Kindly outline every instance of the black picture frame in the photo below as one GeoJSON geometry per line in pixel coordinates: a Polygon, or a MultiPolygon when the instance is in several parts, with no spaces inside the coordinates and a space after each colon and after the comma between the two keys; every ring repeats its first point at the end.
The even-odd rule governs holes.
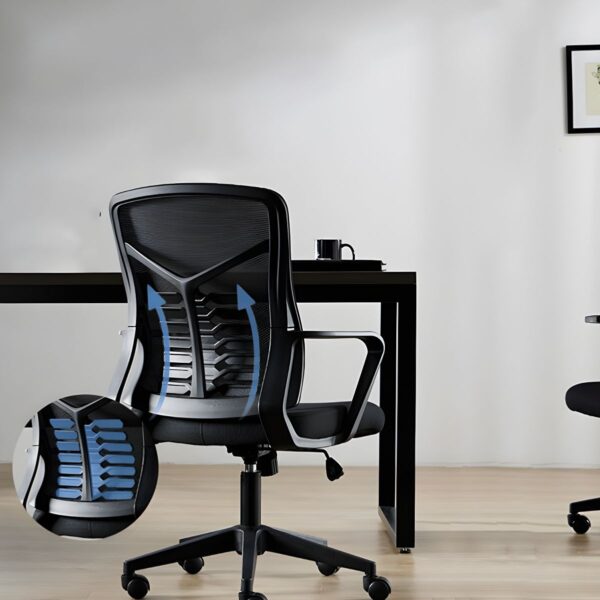
{"type": "MultiPolygon", "coordinates": [[[[594,127],[586,126],[582,126],[575,122],[574,111],[574,104],[576,93],[574,88],[573,73],[573,57],[574,53],[583,51],[587,52],[592,51],[597,51],[599,55],[598,61],[600,64],[600,44],[596,45],[570,45],[565,47],[566,71],[567,111],[567,131],[569,134],[588,133],[600,133],[600,114],[598,119],[599,125],[594,127]]],[[[586,93],[581,88],[578,93],[586,93]]],[[[584,84],[580,82],[579,85],[584,88],[584,84]]]]}

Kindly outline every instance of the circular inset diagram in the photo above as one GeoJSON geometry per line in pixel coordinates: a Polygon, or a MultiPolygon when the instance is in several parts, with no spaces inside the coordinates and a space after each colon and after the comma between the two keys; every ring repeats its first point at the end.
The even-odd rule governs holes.
{"type": "Polygon", "coordinates": [[[147,427],[137,415],[127,407],[109,398],[90,395],[77,395],[64,398],[49,404],[35,415],[26,426],[19,439],[13,459],[13,476],[19,499],[28,513],[36,522],[57,535],[84,538],[104,538],[120,532],[136,520],[147,507],[155,490],[158,474],[158,465],[156,449],[147,427]]]}

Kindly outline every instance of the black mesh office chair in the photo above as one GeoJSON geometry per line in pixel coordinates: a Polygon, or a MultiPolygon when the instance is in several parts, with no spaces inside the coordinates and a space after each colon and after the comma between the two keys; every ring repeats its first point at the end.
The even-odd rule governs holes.
{"type": "Polygon", "coordinates": [[[363,587],[374,600],[384,600],[391,592],[389,582],[376,574],[376,563],[329,547],[324,540],[275,529],[261,523],[260,496],[261,477],[277,472],[277,450],[313,451],[348,441],[354,437],[380,433],[385,420],[381,409],[366,401],[384,351],[382,339],[372,333],[303,332],[292,287],[287,208],[282,198],[273,191],[248,187],[205,184],[175,184],[142,188],[115,195],[110,206],[128,298],[130,320],[120,368],[113,382],[112,396],[147,415],[155,441],[203,445],[221,445],[242,459],[240,524],[229,528],[180,540],[179,544],[125,561],[121,584],[133,598],[144,598],[150,587],[147,579],[135,571],[176,562],[188,573],[198,573],[207,556],[236,550],[242,557],[241,600],[260,600],[266,597],[252,589],[257,555],[273,552],[314,561],[323,575],[332,575],[341,567],[364,572],[363,587]],[[367,354],[353,398],[348,402],[299,404],[304,362],[304,339],[356,338],[366,344],[367,354]]]}
{"type": "MultiPolygon", "coordinates": [[[[571,387],[566,394],[566,402],[568,407],[572,410],[586,415],[600,418],[600,382],[584,382],[571,387]]],[[[571,503],[569,508],[568,521],[569,526],[578,534],[584,534],[591,528],[591,522],[586,516],[579,513],[596,511],[600,510],[600,497],[571,503]]],[[[586,316],[585,321],[588,323],[600,324],[600,315],[586,316]]]]}

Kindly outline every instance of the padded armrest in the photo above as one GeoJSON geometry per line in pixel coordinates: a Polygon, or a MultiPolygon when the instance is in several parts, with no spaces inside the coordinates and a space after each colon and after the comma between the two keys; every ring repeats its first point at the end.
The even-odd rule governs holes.
{"type": "Polygon", "coordinates": [[[590,315],[585,317],[585,322],[588,323],[596,324],[600,324],[600,315],[590,315]]]}
{"type": "Polygon", "coordinates": [[[340,444],[350,440],[355,435],[358,428],[368,401],[368,397],[383,356],[385,346],[382,338],[373,332],[306,331],[288,332],[288,339],[292,346],[292,350],[298,343],[308,339],[324,340],[329,339],[357,339],[364,343],[367,353],[353,396],[349,410],[341,431],[333,437],[317,439],[299,436],[294,429],[287,415],[287,398],[283,399],[282,405],[275,411],[273,406],[267,407],[265,411],[259,409],[261,413],[261,419],[266,427],[268,436],[270,427],[277,431],[278,445],[286,445],[291,449],[299,449],[320,448],[340,444]],[[283,434],[282,429],[288,430],[283,434]]]}

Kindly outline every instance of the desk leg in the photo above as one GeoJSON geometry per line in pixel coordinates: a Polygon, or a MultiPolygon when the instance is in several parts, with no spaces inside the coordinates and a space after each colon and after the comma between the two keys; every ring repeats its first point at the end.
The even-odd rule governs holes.
{"type": "Polygon", "coordinates": [[[416,310],[416,286],[405,286],[401,294],[401,298],[398,304],[397,388],[398,392],[397,415],[397,441],[396,450],[397,454],[396,473],[396,516],[397,520],[396,543],[398,548],[413,548],[415,544],[415,503],[416,419],[416,310]]]}
{"type": "Polygon", "coordinates": [[[416,412],[416,287],[410,287],[403,291],[398,303],[383,303],[381,309],[381,333],[387,347],[380,370],[380,404],[386,415],[386,424],[380,436],[379,465],[379,512],[389,528],[396,548],[409,550],[415,546],[415,422],[416,412]]]}
{"type": "Polygon", "coordinates": [[[396,375],[397,355],[398,307],[396,303],[381,303],[381,334],[385,343],[385,350],[380,369],[380,405],[385,414],[385,424],[379,439],[379,506],[382,518],[386,520],[392,530],[394,542],[396,537],[395,531],[396,481],[396,434],[397,412],[397,379],[396,375]]]}

